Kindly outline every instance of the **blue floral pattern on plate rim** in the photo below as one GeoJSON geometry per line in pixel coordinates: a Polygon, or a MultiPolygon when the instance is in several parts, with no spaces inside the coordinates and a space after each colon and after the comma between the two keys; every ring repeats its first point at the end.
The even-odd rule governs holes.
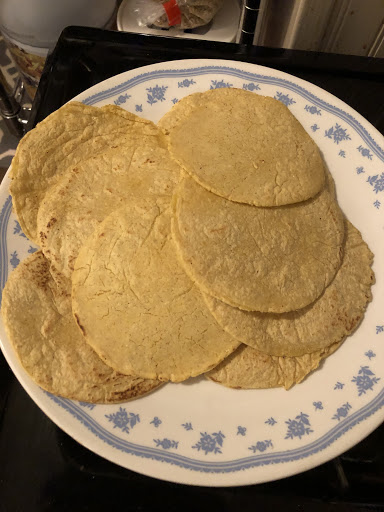
{"type": "MultiPolygon", "coordinates": [[[[315,456],[336,444],[357,426],[367,424],[367,420],[381,410],[374,423],[362,431],[355,443],[363,438],[383,420],[384,391],[378,365],[374,366],[375,358],[383,355],[384,334],[380,344],[372,342],[362,347],[360,357],[350,375],[337,376],[324,393],[318,390],[302,411],[299,407],[284,415],[278,414],[278,408],[274,406],[260,421],[264,429],[263,433],[252,430],[243,417],[236,420],[231,433],[224,424],[215,429],[204,425],[186,412],[185,422],[179,422],[178,429],[169,426],[170,419],[161,415],[161,411],[150,411],[146,425],[152,429],[147,444],[138,443],[133,435],[145,426],[143,416],[136,413],[134,402],[109,407],[109,414],[104,414],[104,422],[96,414],[100,406],[81,403],[51,395],[40,390],[53,406],[49,416],[55,421],[59,409],[69,414],[72,419],[71,426],[57,420],[62,428],[87,445],[86,437],[91,435],[123,454],[129,454],[137,458],[166,463],[195,472],[213,475],[214,481],[197,480],[201,485],[223,485],[219,475],[237,473],[244,475],[246,470],[308,459],[306,470],[320,462],[315,456]],[[226,456],[226,448],[236,443],[242,445],[238,452],[244,455],[229,460],[226,456]],[[329,409],[326,432],[316,437],[321,416],[329,409]],[[331,394],[338,399],[329,406],[327,399],[331,394]],[[292,444],[281,450],[282,439],[292,444]]],[[[300,120],[318,143],[328,144],[325,154],[344,158],[342,165],[350,164],[350,171],[359,178],[369,200],[366,208],[373,207],[369,214],[373,219],[380,207],[383,188],[376,183],[383,172],[384,153],[382,137],[370,134],[375,131],[368,123],[357,120],[348,106],[341,108],[339,100],[335,99],[336,106],[331,103],[332,96],[309,84],[286,74],[262,67],[226,61],[215,61],[207,65],[198,65],[198,61],[182,61],[178,64],[165,63],[131,71],[108,80],[75,98],[89,105],[114,103],[151,119],[157,108],[163,107],[162,114],[186,94],[216,88],[236,87],[274,97],[292,109],[297,116],[300,108],[307,118],[306,123],[300,120]],[[313,116],[317,117],[316,130],[313,124],[313,116]]],[[[11,200],[3,183],[0,219],[0,284],[2,289],[10,271],[35,248],[23,235],[11,212],[12,206],[11,200]]],[[[373,331],[378,337],[384,330],[376,328],[384,319],[375,317],[373,331]]],[[[244,483],[255,483],[267,480],[259,476],[245,477],[244,483]]],[[[115,461],[131,469],[137,468],[131,459],[125,462],[115,461]]],[[[298,471],[290,469],[280,471],[280,476],[287,476],[298,471]]],[[[173,481],[197,482],[193,479],[172,477],[173,481]]],[[[328,460],[339,453],[336,448],[334,452],[324,458],[321,462],[328,460]]],[[[7,357],[6,344],[3,339],[3,351],[7,357]]],[[[99,448],[96,452],[111,459],[99,448]]],[[[152,476],[164,478],[160,472],[152,476]]]]}

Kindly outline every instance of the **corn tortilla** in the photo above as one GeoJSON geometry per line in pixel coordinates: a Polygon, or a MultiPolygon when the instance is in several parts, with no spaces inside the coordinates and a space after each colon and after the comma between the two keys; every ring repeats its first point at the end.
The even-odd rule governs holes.
{"type": "Polygon", "coordinates": [[[229,200],[260,206],[277,206],[304,201],[316,195],[324,185],[325,178],[323,161],[318,147],[289,109],[278,100],[240,89],[223,88],[193,94],[179,101],[158,123],[168,137],[170,151],[183,168],[203,187],[229,200]]]}
{"type": "Polygon", "coordinates": [[[327,187],[314,198],[302,203],[273,208],[261,208],[229,201],[209,192],[189,177],[184,177],[175,191],[173,204],[174,214],[172,228],[181,263],[190,277],[206,293],[232,306],[249,311],[282,313],[302,308],[317,299],[333,278],[341,264],[344,235],[344,221],[342,212],[327,187]]]}
{"type": "Polygon", "coordinates": [[[311,372],[318,368],[322,360],[330,355],[338,349],[341,343],[335,343],[329,347],[313,353],[303,355],[299,357],[277,357],[264,354],[249,346],[241,345],[237,350],[221,363],[217,367],[207,374],[207,378],[215,382],[231,388],[242,389],[266,389],[270,388],[283,387],[288,390],[294,385],[299,383],[305,379],[311,372]]]}
{"type": "Polygon", "coordinates": [[[153,123],[128,112],[116,106],[109,106],[98,108],[85,105],[74,101],[60,108],[45,119],[23,137],[18,146],[12,164],[11,176],[12,180],[10,187],[13,203],[19,222],[26,236],[39,245],[39,239],[37,229],[37,215],[39,206],[48,190],[54,185],[65,170],[81,161],[125,140],[130,144],[133,139],[144,140],[150,140],[154,137],[165,146],[165,141],[160,132],[153,123]]]}
{"type": "Polygon", "coordinates": [[[157,381],[138,378],[120,374],[102,362],[94,351],[85,341],[73,319],[71,308],[70,290],[64,291],[56,286],[49,272],[49,263],[39,250],[21,263],[11,274],[3,291],[2,302],[2,315],[7,334],[23,367],[37,384],[47,391],[68,398],[95,403],[112,403],[124,401],[141,396],[158,387],[161,383],[157,381]]]}
{"type": "Polygon", "coordinates": [[[222,327],[237,339],[265,354],[276,356],[299,356],[319,350],[338,342],[355,330],[362,320],[367,305],[372,299],[371,286],[374,281],[374,275],[371,267],[373,256],[358,230],[348,221],[343,261],[334,279],[315,302],[300,310],[279,314],[248,312],[230,306],[206,294],[204,296],[211,312],[222,327]]]}
{"type": "Polygon", "coordinates": [[[72,277],[73,312],[79,326],[88,342],[108,365],[122,373],[132,374],[146,378],[177,382],[203,373],[211,369],[241,344],[220,328],[209,311],[198,289],[187,276],[179,264],[170,231],[171,207],[162,210],[151,201],[134,200],[114,212],[102,222],[80,250],[72,277]]]}
{"type": "Polygon", "coordinates": [[[142,144],[138,141],[132,141],[131,145],[126,144],[109,149],[66,170],[58,182],[46,195],[39,209],[37,223],[41,248],[55,269],[55,275],[59,273],[70,279],[73,270],[73,266],[80,248],[101,221],[113,211],[122,206],[131,196],[152,198],[154,204],[160,201],[169,201],[180,174],[179,166],[170,158],[168,151],[159,146],[154,138],[151,144],[142,144]]]}

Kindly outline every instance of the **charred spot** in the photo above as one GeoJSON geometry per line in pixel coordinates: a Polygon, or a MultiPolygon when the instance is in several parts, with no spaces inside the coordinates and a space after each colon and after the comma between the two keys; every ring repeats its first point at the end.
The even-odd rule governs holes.
{"type": "Polygon", "coordinates": [[[44,256],[42,256],[42,258],[36,266],[36,270],[34,272],[34,276],[35,284],[43,290],[47,290],[50,279],[49,270],[49,266],[48,262],[44,259],[43,260],[44,256]]]}
{"type": "Polygon", "coordinates": [[[100,234],[99,237],[100,238],[105,236],[105,233],[104,232],[100,234]]]}
{"type": "Polygon", "coordinates": [[[362,317],[358,316],[356,317],[351,319],[351,320],[347,328],[350,331],[352,331],[359,322],[361,318],[362,317]]]}
{"type": "Polygon", "coordinates": [[[133,398],[139,395],[139,393],[134,389],[130,390],[126,390],[119,392],[112,392],[111,395],[112,396],[114,400],[124,400],[128,398],[133,398]]]}
{"type": "Polygon", "coordinates": [[[76,167],[77,168],[73,168],[72,171],[73,173],[77,174],[79,171],[80,170],[76,167]]]}
{"type": "Polygon", "coordinates": [[[40,232],[40,238],[42,242],[44,239],[47,239],[47,235],[43,232],[40,232]]]}
{"type": "Polygon", "coordinates": [[[57,221],[57,219],[53,217],[52,217],[49,222],[48,221],[47,228],[48,228],[52,227],[57,221]]]}

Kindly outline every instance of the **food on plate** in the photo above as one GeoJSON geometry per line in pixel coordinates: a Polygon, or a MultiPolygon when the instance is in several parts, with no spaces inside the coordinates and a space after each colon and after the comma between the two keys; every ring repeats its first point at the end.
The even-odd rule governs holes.
{"type": "Polygon", "coordinates": [[[276,356],[300,356],[323,349],[340,341],[356,329],[362,319],[368,303],[372,300],[371,286],[374,281],[374,275],[371,267],[373,256],[367,245],[363,240],[360,233],[351,223],[347,221],[347,232],[343,260],[341,266],[332,282],[315,302],[302,309],[281,314],[248,312],[229,306],[207,294],[203,294],[212,313],[220,325],[235,338],[265,354],[276,356]]]}
{"type": "Polygon", "coordinates": [[[7,334],[12,343],[21,364],[36,383],[49,392],[73,399],[96,403],[107,403],[120,402],[141,396],[160,386],[160,382],[119,374],[103,362],[86,342],[73,319],[71,308],[70,290],[65,292],[56,285],[49,272],[49,264],[40,250],[21,262],[11,274],[3,291],[2,302],[2,315],[7,334]]]}
{"type": "Polygon", "coordinates": [[[73,166],[81,161],[125,140],[131,141],[137,139],[141,141],[150,140],[154,137],[158,139],[160,144],[163,138],[158,129],[153,123],[128,112],[121,108],[111,105],[99,108],[86,105],[79,102],[71,102],[50,115],[24,136],[17,148],[12,164],[11,176],[12,180],[10,187],[13,203],[19,222],[26,236],[36,244],[40,244],[37,229],[37,213],[44,196],[69,166],[73,166]]]}
{"type": "Polygon", "coordinates": [[[131,197],[146,197],[155,204],[167,198],[169,202],[180,174],[179,167],[169,156],[169,152],[159,145],[157,137],[144,144],[137,140],[116,146],[68,168],[46,195],[38,210],[37,225],[41,247],[46,257],[52,264],[55,272],[70,278],[75,260],[80,248],[99,223],[114,210],[125,203],[131,197]]]}
{"type": "Polygon", "coordinates": [[[162,209],[151,200],[141,200],[132,200],[106,218],[97,228],[80,250],[72,277],[72,291],[73,313],[86,340],[106,363],[118,371],[147,378],[178,382],[210,370],[236,349],[240,343],[222,329],[210,313],[198,289],[184,272],[178,261],[171,235],[171,207],[162,209]]]}
{"type": "Polygon", "coordinates": [[[334,198],[326,187],[314,198],[300,203],[278,207],[262,208],[230,201],[208,191],[189,177],[184,177],[175,191],[174,214],[172,227],[178,253],[184,268],[193,281],[205,292],[233,306],[250,311],[282,313],[305,307],[319,297],[336,273],[341,263],[344,237],[344,221],[342,213],[334,198]]]}
{"type": "Polygon", "coordinates": [[[304,201],[314,196],[322,189],[325,179],[324,164],[318,147],[289,109],[278,100],[240,89],[222,88],[194,94],[182,99],[160,120],[159,124],[168,136],[170,150],[173,156],[192,177],[205,188],[227,199],[259,206],[277,206],[304,201]]]}
{"type": "Polygon", "coordinates": [[[249,346],[242,345],[232,354],[211,371],[206,374],[207,378],[215,382],[231,388],[242,389],[263,389],[279,387],[283,387],[288,390],[294,385],[299,383],[311,372],[318,368],[322,360],[337,350],[341,343],[334,343],[334,344],[321,350],[297,357],[277,357],[264,354],[249,346]]]}
{"type": "Polygon", "coordinates": [[[11,274],[3,293],[2,314],[9,338],[22,365],[38,385],[54,394],[100,404],[137,398],[168,381],[178,382],[203,374],[211,381],[238,389],[289,388],[303,380],[358,327],[371,296],[373,256],[358,230],[345,218],[337,202],[334,180],[323,162],[317,146],[289,110],[278,101],[239,89],[222,89],[193,94],[178,102],[156,125],[112,104],[97,108],[73,101],[56,111],[21,140],[12,165],[11,195],[18,219],[26,235],[41,247],[11,274]]]}

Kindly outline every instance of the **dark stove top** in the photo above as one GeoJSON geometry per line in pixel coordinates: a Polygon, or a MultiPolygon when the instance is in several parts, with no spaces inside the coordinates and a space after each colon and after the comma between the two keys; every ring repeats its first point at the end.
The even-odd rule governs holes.
{"type": "MultiPolygon", "coordinates": [[[[42,413],[22,388],[0,354],[0,512],[85,511],[113,510],[142,511],[183,511],[208,510],[212,511],[253,510],[315,511],[384,511],[384,424],[355,447],[336,459],[302,474],[275,482],[247,487],[217,488],[190,487],[156,480],[119,467],[90,452],[64,433],[42,413]]],[[[247,61],[279,69],[309,81],[336,95],[354,108],[384,134],[384,111],[383,92],[384,60],[245,46],[231,44],[126,34],[78,27],[72,27],[65,30],[47,63],[34,103],[29,128],[80,92],[111,76],[127,70],[162,61],[190,58],[215,58],[247,61]]]]}

